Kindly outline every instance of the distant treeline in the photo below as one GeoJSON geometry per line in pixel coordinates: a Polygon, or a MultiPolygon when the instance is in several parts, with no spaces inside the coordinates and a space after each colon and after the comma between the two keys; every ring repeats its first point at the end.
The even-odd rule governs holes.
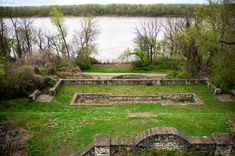
{"type": "Polygon", "coordinates": [[[2,17],[9,17],[10,15],[14,17],[25,16],[49,16],[49,13],[52,7],[56,7],[61,11],[63,12],[65,16],[82,16],[85,14],[90,14],[94,16],[110,15],[119,16],[174,16],[193,16],[194,13],[197,8],[203,6],[198,4],[197,5],[193,4],[159,4],[145,5],[137,4],[139,5],[127,4],[117,4],[103,5],[93,4],[89,4],[87,5],[80,5],[58,6],[40,6],[34,7],[30,6],[26,7],[0,7],[0,15],[2,15],[2,17]]]}

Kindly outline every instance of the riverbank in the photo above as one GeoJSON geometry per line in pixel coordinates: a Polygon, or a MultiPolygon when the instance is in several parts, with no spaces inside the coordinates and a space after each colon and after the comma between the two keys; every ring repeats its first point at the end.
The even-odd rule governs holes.
{"type": "Polygon", "coordinates": [[[109,15],[120,16],[135,16],[153,17],[172,16],[176,17],[189,16],[193,16],[193,12],[194,12],[201,6],[203,5],[199,4],[151,4],[147,5],[139,4],[113,4],[105,5],[91,4],[87,4],[85,5],[65,5],[55,6],[57,5],[51,6],[27,6],[5,7],[0,7],[0,14],[4,17],[30,17],[34,16],[47,17],[49,16],[49,13],[52,7],[56,7],[63,12],[65,16],[82,16],[85,14],[89,14],[95,16],[102,16],[106,15],[111,16],[109,15]]]}

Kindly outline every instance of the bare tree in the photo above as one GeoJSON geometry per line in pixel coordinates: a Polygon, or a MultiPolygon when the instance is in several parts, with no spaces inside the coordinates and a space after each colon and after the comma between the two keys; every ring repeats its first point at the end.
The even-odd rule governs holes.
{"type": "Polygon", "coordinates": [[[39,49],[42,50],[46,48],[46,39],[47,39],[41,28],[39,28],[36,33],[36,38],[37,42],[36,42],[39,49]]]}
{"type": "Polygon", "coordinates": [[[24,49],[28,52],[32,52],[32,47],[34,35],[33,28],[32,29],[33,20],[29,18],[22,18],[17,22],[19,22],[20,28],[21,38],[21,42],[24,42],[22,43],[24,47],[24,49]]]}
{"type": "Polygon", "coordinates": [[[185,63],[186,70],[190,72],[194,75],[196,75],[201,68],[202,63],[202,59],[197,46],[196,42],[197,34],[199,33],[196,28],[195,25],[197,24],[192,25],[192,23],[191,19],[187,18],[185,18],[185,23],[183,31],[178,31],[175,35],[174,37],[175,41],[175,47],[178,52],[184,56],[186,60],[186,65],[185,63]]]}
{"type": "Polygon", "coordinates": [[[51,17],[51,20],[54,25],[55,25],[58,31],[60,36],[61,36],[63,43],[63,44],[65,47],[65,49],[67,53],[67,57],[70,58],[70,54],[68,45],[66,40],[67,32],[66,27],[64,25],[63,17],[63,13],[58,10],[59,9],[53,8],[50,13],[51,17]]]}
{"type": "Polygon", "coordinates": [[[77,47],[77,56],[81,58],[88,59],[92,53],[95,53],[96,49],[96,44],[95,42],[98,32],[99,34],[98,27],[96,24],[96,22],[93,17],[85,17],[81,23],[81,30],[74,33],[74,43],[76,43],[77,47]]]}
{"type": "Polygon", "coordinates": [[[7,36],[7,31],[8,29],[4,22],[2,18],[0,18],[0,55],[1,55],[7,59],[11,58],[10,57],[10,49],[9,42],[7,36]]]}
{"type": "Polygon", "coordinates": [[[18,18],[14,18],[10,17],[12,23],[14,34],[12,37],[13,39],[14,37],[16,41],[16,45],[14,42],[13,46],[15,46],[14,48],[19,58],[21,58],[23,53],[22,47],[20,42],[19,33],[19,27],[18,20],[19,20],[18,18]]]}
{"type": "Polygon", "coordinates": [[[138,48],[144,52],[148,53],[147,54],[148,59],[151,64],[153,62],[153,58],[157,53],[157,38],[159,33],[161,29],[161,24],[156,20],[158,19],[150,19],[146,21],[140,23],[139,27],[136,28],[135,31],[137,35],[135,39],[135,42],[138,48]]]}
{"type": "Polygon", "coordinates": [[[50,34],[45,34],[45,35],[47,42],[47,47],[48,49],[52,49],[56,51],[58,57],[60,57],[60,54],[61,50],[60,45],[61,45],[59,37],[61,36],[57,35],[52,35],[49,33],[50,34]]]}
{"type": "Polygon", "coordinates": [[[169,52],[171,56],[175,54],[176,56],[177,52],[175,36],[175,34],[179,32],[183,32],[185,29],[185,19],[179,18],[168,18],[166,24],[163,25],[164,31],[164,36],[167,43],[167,46],[169,50],[169,52]]]}

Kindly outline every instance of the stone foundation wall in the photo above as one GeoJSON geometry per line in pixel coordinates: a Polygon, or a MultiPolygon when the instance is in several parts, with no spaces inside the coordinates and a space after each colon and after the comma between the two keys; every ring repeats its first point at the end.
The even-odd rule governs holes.
{"type": "Polygon", "coordinates": [[[63,79],[59,79],[55,85],[51,88],[50,89],[50,94],[51,96],[55,96],[57,91],[61,85],[62,85],[64,81],[67,81],[63,79]]]}
{"type": "Polygon", "coordinates": [[[116,85],[142,85],[140,84],[147,85],[190,85],[201,84],[205,84],[216,94],[222,94],[222,90],[214,85],[209,79],[164,79],[160,80],[152,79],[114,79],[108,80],[110,79],[104,80],[85,79],[61,79],[57,81],[57,82],[50,90],[50,94],[51,96],[55,96],[56,92],[62,84],[95,84],[93,85],[97,84],[116,85]]]}
{"type": "Polygon", "coordinates": [[[56,93],[56,92],[62,84],[95,84],[93,85],[97,84],[116,85],[142,85],[140,84],[147,85],[186,85],[205,84],[206,84],[207,80],[201,79],[164,79],[160,80],[150,79],[121,79],[103,80],[84,79],[61,79],[57,81],[57,82],[50,90],[50,95],[54,96],[56,93]]]}
{"type": "Polygon", "coordinates": [[[217,95],[222,94],[222,90],[214,85],[209,79],[205,79],[206,81],[205,82],[208,87],[213,91],[213,93],[217,95]]]}
{"type": "Polygon", "coordinates": [[[138,134],[136,137],[130,138],[117,137],[113,138],[109,136],[105,135],[96,135],[92,143],[89,147],[84,149],[77,153],[71,154],[74,156],[110,156],[118,153],[120,154],[135,151],[140,151],[144,152],[156,150],[171,150],[192,151],[208,153],[213,155],[217,155],[228,156],[232,153],[232,142],[227,135],[222,133],[214,134],[210,136],[186,136],[174,128],[168,127],[161,127],[159,128],[154,128],[148,129],[143,132],[138,134]]]}
{"type": "Polygon", "coordinates": [[[172,103],[176,103],[181,104],[179,103],[190,104],[202,104],[201,100],[193,93],[173,93],[163,94],[148,96],[140,95],[142,96],[134,95],[129,95],[131,96],[125,95],[114,95],[107,93],[75,93],[75,94],[71,102],[71,105],[78,105],[78,103],[82,104],[83,103],[103,103],[122,102],[154,102],[171,101],[172,103]]]}
{"type": "Polygon", "coordinates": [[[141,80],[135,79],[114,79],[110,80],[108,79],[104,80],[98,79],[100,80],[86,79],[60,79],[62,80],[64,84],[104,84],[111,85],[118,84],[122,85],[127,84],[127,85],[144,84],[161,85],[186,85],[201,84],[205,84],[206,80],[202,79],[164,79],[160,80],[152,79],[139,79],[141,80]]]}

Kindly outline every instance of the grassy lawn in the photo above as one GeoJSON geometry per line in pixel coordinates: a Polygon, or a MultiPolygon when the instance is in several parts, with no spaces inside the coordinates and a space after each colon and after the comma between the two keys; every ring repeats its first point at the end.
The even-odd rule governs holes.
{"type": "Polygon", "coordinates": [[[154,72],[161,73],[165,73],[168,71],[166,70],[158,70],[160,69],[152,70],[148,71],[142,70],[133,69],[131,65],[132,64],[95,64],[93,65],[92,65],[91,69],[87,70],[84,70],[84,72],[91,72],[108,73],[147,73],[145,72],[150,73],[156,73],[154,72]]]}
{"type": "Polygon", "coordinates": [[[227,125],[226,123],[229,118],[235,118],[235,104],[220,102],[208,88],[204,85],[186,86],[158,86],[136,85],[114,85],[110,86],[106,85],[65,85],[61,87],[53,101],[49,103],[33,102],[27,99],[19,99],[3,101],[0,102],[0,120],[11,120],[15,122],[15,126],[25,128],[30,136],[29,145],[29,155],[38,155],[42,156],[57,155],[62,152],[72,153],[79,150],[83,147],[91,142],[95,134],[100,133],[109,134],[113,136],[134,136],[145,129],[160,126],[173,126],[187,135],[209,135],[216,132],[227,132],[227,125]],[[115,94],[136,95],[152,95],[160,93],[181,92],[194,92],[201,98],[205,105],[176,106],[161,106],[161,104],[127,104],[111,106],[78,106],[73,107],[69,106],[72,97],[75,92],[107,92],[115,94]],[[138,112],[152,112],[158,116],[155,118],[128,118],[127,111],[138,112]]]}

